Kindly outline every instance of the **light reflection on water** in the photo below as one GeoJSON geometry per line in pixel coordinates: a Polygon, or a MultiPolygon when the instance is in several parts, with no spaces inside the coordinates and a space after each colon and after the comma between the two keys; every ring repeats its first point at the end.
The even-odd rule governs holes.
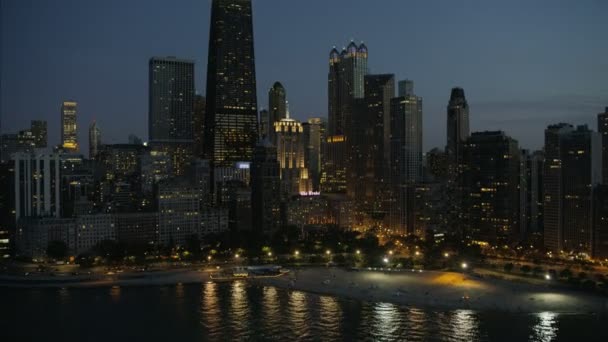
{"type": "Polygon", "coordinates": [[[537,314],[536,313],[537,320],[537,324],[533,327],[533,331],[530,340],[535,341],[543,341],[541,342],[553,341],[556,339],[558,330],[557,325],[557,320],[558,314],[551,312],[542,312],[537,314]]]}
{"type": "Polygon", "coordinates": [[[257,286],[243,281],[223,284],[212,283],[156,287],[120,287],[89,289],[39,289],[23,290],[1,289],[0,302],[13,309],[0,311],[0,329],[8,336],[20,336],[9,340],[43,340],[49,336],[63,337],[62,341],[107,341],[120,340],[126,336],[137,336],[137,340],[168,340],[229,341],[233,340],[294,341],[342,340],[351,341],[527,341],[608,341],[606,336],[608,319],[605,315],[567,315],[548,312],[525,314],[456,310],[438,311],[424,308],[408,307],[385,303],[364,302],[264,286],[257,286]],[[88,329],[91,320],[113,329],[88,329]],[[44,307],[44,316],[31,314],[44,307]]]}

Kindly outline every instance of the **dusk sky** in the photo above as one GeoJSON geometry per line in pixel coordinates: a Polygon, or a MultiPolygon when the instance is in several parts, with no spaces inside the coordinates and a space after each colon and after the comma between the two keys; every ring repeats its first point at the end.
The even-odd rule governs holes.
{"type": "MultiPolygon", "coordinates": [[[[365,42],[369,49],[370,73],[394,73],[397,79],[412,79],[415,83],[415,92],[424,99],[424,150],[445,145],[446,107],[452,86],[463,86],[470,105],[472,131],[502,129],[519,141],[521,147],[534,149],[542,147],[544,127],[548,124],[566,121],[575,124],[588,124],[596,130],[596,115],[608,105],[608,1],[509,1],[299,0],[254,0],[254,30],[258,99],[258,107],[267,107],[267,91],[274,81],[281,81],[286,88],[292,116],[301,119],[316,116],[327,116],[327,87],[328,55],[332,46],[343,47],[352,39],[365,42]]],[[[195,60],[196,90],[204,95],[210,18],[210,0],[0,0],[2,4],[1,23],[2,71],[2,132],[12,132],[29,127],[30,119],[45,119],[49,123],[49,146],[59,144],[60,105],[63,100],[72,99],[79,103],[79,138],[82,151],[86,151],[88,126],[94,118],[101,128],[103,143],[124,143],[131,132],[147,140],[148,94],[148,59],[153,56],[174,56],[195,60]]]]}

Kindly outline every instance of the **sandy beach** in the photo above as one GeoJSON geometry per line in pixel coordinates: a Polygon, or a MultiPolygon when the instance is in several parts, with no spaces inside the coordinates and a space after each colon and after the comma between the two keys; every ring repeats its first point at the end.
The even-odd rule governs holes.
{"type": "Polygon", "coordinates": [[[368,301],[390,302],[397,304],[430,307],[442,309],[456,309],[491,310],[528,313],[548,311],[570,313],[608,313],[608,298],[584,293],[552,288],[549,283],[545,286],[533,285],[493,279],[480,279],[466,274],[451,272],[411,272],[387,273],[379,271],[350,271],[334,268],[311,268],[294,271],[287,277],[254,280],[260,284],[368,301]]]}
{"type": "MultiPolygon", "coordinates": [[[[389,272],[364,270],[353,271],[337,268],[315,267],[294,270],[281,277],[258,278],[246,280],[258,286],[269,286],[374,302],[388,302],[397,304],[442,309],[458,309],[489,310],[526,313],[547,311],[569,313],[608,313],[608,297],[555,288],[548,282],[544,285],[535,285],[495,279],[480,279],[468,274],[452,272],[437,272],[433,271],[417,272],[389,272]]],[[[118,286],[153,286],[195,283],[204,283],[212,280],[208,272],[196,270],[173,270],[171,271],[133,273],[109,276],[105,275],[53,277],[25,277],[0,276],[0,287],[25,288],[60,288],[118,286]]]]}

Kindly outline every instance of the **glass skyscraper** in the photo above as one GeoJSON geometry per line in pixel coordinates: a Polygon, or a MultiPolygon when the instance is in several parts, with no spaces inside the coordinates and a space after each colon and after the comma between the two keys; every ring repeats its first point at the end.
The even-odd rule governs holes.
{"type": "Polygon", "coordinates": [[[207,112],[205,118],[204,150],[206,158],[210,159],[215,167],[231,166],[238,161],[251,161],[254,147],[258,138],[257,103],[254,49],[253,44],[252,9],[250,0],[213,0],[212,4],[207,76],[207,112]]]}

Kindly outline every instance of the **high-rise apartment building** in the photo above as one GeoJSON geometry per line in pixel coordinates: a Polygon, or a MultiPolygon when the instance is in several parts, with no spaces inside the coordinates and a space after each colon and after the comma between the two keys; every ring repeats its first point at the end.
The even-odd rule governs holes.
{"type": "Polygon", "coordinates": [[[450,161],[450,172],[452,173],[452,177],[457,177],[458,168],[462,155],[462,150],[464,142],[469,138],[469,107],[462,88],[456,87],[452,89],[449,102],[447,108],[447,141],[446,152],[450,161]]]}
{"type": "Polygon", "coordinates": [[[196,95],[194,100],[193,113],[193,132],[194,154],[197,157],[203,157],[203,143],[204,127],[206,107],[206,100],[204,96],[196,95]]]}
{"type": "Polygon", "coordinates": [[[544,235],[545,247],[554,252],[563,251],[569,251],[591,255],[593,246],[592,224],[593,190],[596,185],[601,183],[601,166],[602,162],[601,143],[601,136],[597,133],[590,130],[585,126],[579,126],[575,129],[569,124],[550,125],[545,131],[544,218],[544,235]]]}
{"type": "Polygon", "coordinates": [[[61,213],[61,176],[62,170],[60,154],[52,154],[16,153],[13,158],[14,164],[15,219],[18,220],[22,218],[29,217],[54,217],[59,218],[61,213]]]}
{"type": "Polygon", "coordinates": [[[258,138],[257,103],[255,65],[251,0],[212,0],[206,92],[207,108],[205,119],[205,129],[204,140],[205,158],[210,159],[214,167],[223,167],[230,166],[239,161],[251,161],[254,147],[258,138]]]}
{"type": "Polygon", "coordinates": [[[286,118],[274,123],[275,132],[277,143],[277,158],[280,166],[281,186],[281,192],[285,198],[289,196],[311,191],[311,184],[305,164],[305,150],[304,131],[302,125],[299,121],[289,118],[289,112],[286,118]]]}
{"type": "Polygon", "coordinates": [[[500,131],[473,133],[463,146],[463,171],[464,205],[463,209],[466,213],[465,231],[467,236],[474,240],[503,245],[507,242],[513,240],[517,241],[519,237],[520,203],[519,191],[520,181],[520,152],[517,141],[507,136],[500,131]]]}
{"type": "Polygon", "coordinates": [[[47,135],[47,122],[43,120],[32,120],[30,129],[31,133],[34,138],[34,143],[36,148],[43,148],[47,147],[48,140],[47,135]]]}
{"type": "Polygon", "coordinates": [[[61,147],[65,150],[69,152],[78,152],[79,149],[77,133],[77,102],[71,101],[64,101],[61,108],[61,147]]]}
{"type": "Polygon", "coordinates": [[[305,155],[304,159],[305,167],[308,171],[312,184],[313,191],[318,192],[319,190],[321,171],[321,151],[322,141],[324,140],[325,122],[320,118],[310,118],[308,121],[302,124],[304,132],[305,155]]]}

